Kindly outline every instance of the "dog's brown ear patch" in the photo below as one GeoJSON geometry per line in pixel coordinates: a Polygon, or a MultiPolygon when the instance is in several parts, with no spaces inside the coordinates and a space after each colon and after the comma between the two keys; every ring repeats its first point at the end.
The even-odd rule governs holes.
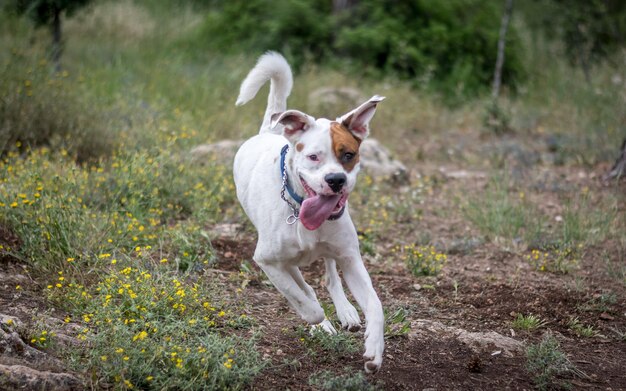
{"type": "Polygon", "coordinates": [[[356,137],[343,125],[337,122],[331,122],[330,127],[330,131],[331,135],[333,152],[337,159],[342,165],[347,172],[351,172],[359,161],[359,149],[361,140],[356,137]]]}
{"type": "Polygon", "coordinates": [[[296,149],[299,153],[300,152],[304,149],[304,144],[302,143],[297,143],[296,145],[296,149]]]}

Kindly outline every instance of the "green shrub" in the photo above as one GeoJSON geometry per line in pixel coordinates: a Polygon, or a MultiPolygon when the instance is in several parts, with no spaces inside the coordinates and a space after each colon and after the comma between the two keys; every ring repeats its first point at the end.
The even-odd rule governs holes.
{"type": "Polygon", "coordinates": [[[394,253],[398,253],[401,259],[406,263],[407,267],[412,274],[417,277],[422,276],[435,276],[440,272],[447,261],[447,255],[440,253],[432,246],[417,246],[414,244],[409,245],[397,246],[391,250],[394,253]]]}
{"type": "Polygon", "coordinates": [[[3,81],[0,86],[0,154],[11,149],[49,145],[56,149],[65,149],[80,162],[107,154],[113,149],[116,138],[114,129],[106,129],[106,122],[102,113],[96,109],[97,105],[85,97],[81,87],[81,79],[65,71],[61,73],[52,73],[46,59],[13,49],[11,56],[0,65],[0,77],[3,81]]]}
{"type": "Polygon", "coordinates": [[[529,373],[533,375],[536,386],[540,390],[544,390],[556,388],[560,388],[567,385],[562,380],[557,377],[569,374],[579,372],[561,350],[559,342],[552,335],[546,335],[540,343],[531,345],[526,349],[527,362],[526,366],[529,373]]]}
{"type": "Polygon", "coordinates": [[[79,166],[68,156],[42,148],[21,156],[11,151],[0,163],[0,176],[5,179],[0,189],[0,218],[20,239],[20,247],[0,250],[32,264],[36,271],[47,272],[65,267],[68,258],[73,258],[76,271],[81,271],[85,266],[98,264],[103,254],[135,257],[141,252],[152,252],[154,260],[167,259],[184,271],[198,261],[207,262],[212,259],[212,248],[204,224],[223,220],[229,206],[235,205],[232,178],[225,167],[211,165],[203,166],[184,164],[166,150],[154,153],[140,152],[113,157],[97,166],[79,166]]]}
{"type": "Polygon", "coordinates": [[[152,266],[150,270],[134,267],[134,260],[115,263],[110,272],[101,274],[98,282],[88,287],[70,282],[59,273],[58,283],[48,286],[49,295],[83,323],[77,337],[89,343],[89,350],[74,352],[77,369],[95,374],[98,382],[108,383],[116,389],[242,389],[262,368],[263,364],[254,346],[254,339],[232,336],[232,329],[241,327],[240,318],[247,315],[237,313],[236,308],[223,306],[219,301],[225,298],[203,285],[190,282],[188,276],[168,271],[167,265],[152,266]]]}
{"type": "MultiPolygon", "coordinates": [[[[219,1],[206,21],[199,39],[215,49],[230,51],[241,50],[261,52],[265,50],[277,50],[285,53],[296,67],[309,57],[317,62],[332,63],[339,59],[348,59],[355,69],[378,76],[385,72],[395,73],[401,78],[410,80],[417,86],[432,87],[453,99],[477,93],[489,87],[493,72],[500,21],[499,2],[487,2],[475,0],[458,0],[442,2],[427,0],[404,2],[386,2],[379,0],[364,0],[341,12],[332,12],[331,3],[306,0],[292,0],[280,2],[265,0],[247,1],[219,1]]],[[[522,78],[521,48],[514,28],[509,33],[503,75],[504,82],[512,86],[522,78]]]]}
{"type": "Polygon", "coordinates": [[[317,387],[322,390],[363,391],[374,391],[383,388],[379,381],[375,384],[370,384],[361,371],[354,373],[352,369],[345,367],[343,375],[335,375],[330,371],[326,370],[315,373],[309,377],[309,385],[317,387]]]}

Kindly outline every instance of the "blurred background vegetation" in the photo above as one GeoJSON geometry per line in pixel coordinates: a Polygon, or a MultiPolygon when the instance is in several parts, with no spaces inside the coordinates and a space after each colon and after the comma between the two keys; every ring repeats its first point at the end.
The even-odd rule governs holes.
{"type": "MultiPolygon", "coordinates": [[[[0,126],[4,150],[15,145],[63,144],[81,160],[104,154],[131,133],[133,140],[151,141],[145,125],[156,126],[156,120],[171,118],[175,108],[204,140],[236,135],[228,130],[242,128],[255,119],[230,108],[239,83],[256,58],[266,50],[278,50],[286,56],[303,79],[304,88],[327,73],[326,84],[358,84],[362,90],[393,88],[404,98],[396,106],[405,110],[395,123],[406,128],[422,128],[409,117],[419,99],[431,102],[443,115],[456,110],[480,111],[486,127],[496,131],[521,130],[564,119],[554,130],[559,138],[571,138],[573,149],[599,146],[598,154],[579,154],[592,163],[616,146],[624,132],[624,71],[626,39],[626,3],[618,0],[535,0],[514,2],[512,23],[506,34],[505,57],[502,73],[504,104],[494,108],[486,103],[494,72],[504,0],[397,1],[363,0],[208,1],[8,0],[2,8],[0,38],[3,81],[0,126]],[[25,68],[32,77],[22,74],[25,68]]],[[[292,102],[306,109],[305,93],[297,85],[292,102]]]]}

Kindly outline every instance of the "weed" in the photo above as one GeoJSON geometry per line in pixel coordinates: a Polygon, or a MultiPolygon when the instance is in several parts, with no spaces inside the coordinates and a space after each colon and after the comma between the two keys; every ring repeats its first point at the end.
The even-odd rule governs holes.
{"type": "Polygon", "coordinates": [[[415,276],[432,276],[436,275],[440,272],[447,261],[447,257],[445,254],[437,252],[434,246],[417,246],[414,244],[409,245],[397,246],[392,249],[392,253],[398,253],[401,260],[403,260],[411,273],[415,276]]]}
{"type": "Polygon", "coordinates": [[[622,331],[616,327],[610,329],[613,331],[616,336],[618,340],[626,342],[626,331],[622,331]]]}
{"type": "Polygon", "coordinates": [[[610,237],[613,233],[612,227],[618,218],[617,203],[616,199],[605,199],[602,206],[592,205],[589,194],[589,188],[584,187],[579,196],[572,200],[568,200],[565,210],[562,216],[563,220],[560,229],[559,233],[557,229],[557,234],[561,236],[561,241],[567,244],[580,243],[592,244],[603,241],[610,237]]]}
{"type": "Polygon", "coordinates": [[[408,318],[409,312],[406,308],[399,308],[392,313],[391,311],[385,308],[384,314],[385,316],[385,330],[384,334],[386,338],[402,337],[407,335],[411,329],[411,322],[408,318]]]}
{"type": "Polygon", "coordinates": [[[31,345],[36,347],[45,349],[51,346],[54,341],[55,333],[44,329],[39,329],[28,339],[31,345]]]}
{"type": "Polygon", "coordinates": [[[71,155],[82,161],[109,153],[113,148],[112,141],[118,138],[104,129],[104,121],[102,113],[94,109],[98,105],[90,101],[85,95],[79,78],[66,72],[52,74],[49,65],[43,56],[28,56],[20,50],[14,49],[9,61],[3,61],[0,66],[0,77],[3,81],[0,94],[4,98],[0,100],[0,152],[5,152],[12,149],[23,150],[23,148],[45,145],[66,149],[71,155]]]}
{"type": "Polygon", "coordinates": [[[563,246],[563,248],[556,248],[551,250],[541,251],[534,248],[531,253],[525,256],[526,260],[538,271],[545,271],[555,273],[566,274],[572,271],[579,263],[579,251],[582,247],[582,243],[577,246],[563,246]]]}
{"type": "Polygon", "coordinates": [[[539,390],[545,390],[564,386],[563,381],[557,377],[572,373],[576,373],[576,369],[566,356],[560,349],[560,344],[552,335],[546,335],[540,343],[528,346],[526,353],[527,360],[526,367],[529,373],[534,377],[534,381],[539,390]]]}
{"type": "Polygon", "coordinates": [[[573,332],[579,336],[588,338],[597,336],[599,334],[598,331],[593,328],[593,326],[586,326],[581,323],[577,317],[572,319],[568,322],[568,326],[573,332]]]}
{"type": "Polygon", "coordinates": [[[544,326],[545,326],[546,322],[537,316],[532,314],[526,315],[518,314],[516,318],[512,321],[511,326],[513,329],[527,331],[532,331],[544,326]]]}
{"type": "Polygon", "coordinates": [[[578,306],[578,310],[589,312],[612,312],[612,307],[617,301],[617,297],[615,293],[611,291],[605,291],[598,295],[595,295],[588,300],[584,303],[578,306]]]}
{"type": "Polygon", "coordinates": [[[509,194],[504,184],[507,180],[497,176],[491,179],[484,193],[470,199],[463,209],[465,216],[479,228],[483,234],[493,237],[502,237],[512,239],[518,238],[522,235],[528,239],[537,237],[542,228],[542,220],[534,207],[522,193],[518,193],[517,197],[509,194]]]}
{"type": "Polygon", "coordinates": [[[301,342],[308,348],[310,354],[316,355],[320,351],[331,353],[333,357],[335,356],[350,355],[359,351],[360,345],[356,337],[352,334],[341,332],[336,333],[338,334],[332,334],[320,329],[309,330],[303,326],[299,326],[296,330],[296,334],[301,342]]]}
{"type": "Polygon", "coordinates": [[[483,121],[483,126],[489,131],[497,135],[507,133],[512,131],[511,124],[511,114],[505,109],[495,100],[491,100],[486,106],[483,121]]]}
{"type": "Polygon", "coordinates": [[[216,294],[207,288],[190,282],[174,273],[161,269],[147,270],[118,264],[95,285],[88,287],[64,280],[47,288],[52,301],[61,301],[79,315],[83,325],[77,338],[90,344],[90,350],[75,353],[78,369],[96,373],[99,378],[123,388],[183,389],[191,387],[201,378],[204,385],[210,388],[240,387],[249,381],[264,367],[254,346],[254,339],[245,339],[228,335],[228,329],[239,327],[241,316],[234,312],[234,308],[220,307],[216,294]]]}
{"type": "Polygon", "coordinates": [[[370,384],[361,371],[354,372],[353,368],[344,368],[343,374],[339,375],[335,375],[330,371],[326,370],[315,373],[309,377],[309,385],[325,390],[332,391],[336,390],[347,391],[373,391],[381,389],[382,385],[379,381],[375,384],[370,384]]]}
{"type": "MultiPolygon", "coordinates": [[[[626,285],[626,264],[616,261],[612,261],[610,256],[609,256],[606,251],[602,254],[604,259],[608,276],[626,285]]],[[[626,253],[620,248],[616,259],[626,259],[626,253]]]]}

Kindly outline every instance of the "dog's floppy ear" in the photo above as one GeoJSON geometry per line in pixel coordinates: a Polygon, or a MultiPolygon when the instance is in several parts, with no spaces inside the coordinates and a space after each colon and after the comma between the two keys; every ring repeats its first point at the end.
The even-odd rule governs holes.
{"type": "Polygon", "coordinates": [[[301,135],[305,131],[316,121],[312,117],[302,112],[295,110],[288,110],[281,113],[276,113],[272,115],[271,120],[270,128],[273,129],[279,124],[283,125],[283,134],[290,142],[294,143],[301,135]]]}
{"type": "Polygon", "coordinates": [[[369,134],[369,123],[375,113],[376,109],[378,103],[385,99],[385,97],[375,95],[360,106],[337,119],[358,138],[363,141],[369,134]]]}

